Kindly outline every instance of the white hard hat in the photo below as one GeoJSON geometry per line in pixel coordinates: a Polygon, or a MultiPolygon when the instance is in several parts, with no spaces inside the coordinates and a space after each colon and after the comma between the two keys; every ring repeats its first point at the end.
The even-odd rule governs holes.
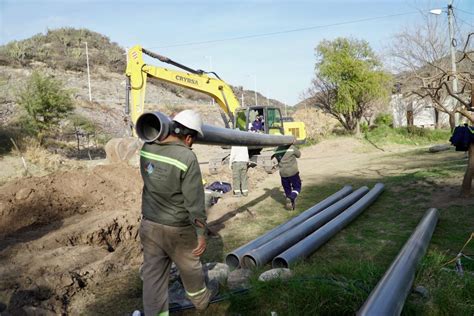
{"type": "Polygon", "coordinates": [[[202,121],[200,115],[196,112],[192,110],[186,110],[179,112],[173,119],[173,121],[177,122],[189,129],[193,130],[199,133],[199,135],[204,136],[202,130],[202,121]]]}

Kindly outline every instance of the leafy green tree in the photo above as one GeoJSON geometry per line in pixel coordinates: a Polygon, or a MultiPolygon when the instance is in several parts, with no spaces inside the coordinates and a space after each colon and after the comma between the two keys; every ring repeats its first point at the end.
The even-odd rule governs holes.
{"type": "Polygon", "coordinates": [[[336,118],[347,131],[359,133],[361,118],[388,97],[391,89],[391,77],[381,69],[382,65],[366,41],[346,38],[338,38],[332,41],[326,40],[321,41],[315,50],[317,59],[315,69],[316,75],[308,92],[312,104],[336,118]]]}
{"type": "Polygon", "coordinates": [[[65,89],[62,83],[49,76],[43,75],[38,72],[33,72],[26,84],[24,88],[20,90],[17,96],[17,103],[27,111],[28,128],[34,132],[41,144],[45,136],[54,131],[58,126],[60,121],[73,111],[73,102],[70,91],[65,89]]]}

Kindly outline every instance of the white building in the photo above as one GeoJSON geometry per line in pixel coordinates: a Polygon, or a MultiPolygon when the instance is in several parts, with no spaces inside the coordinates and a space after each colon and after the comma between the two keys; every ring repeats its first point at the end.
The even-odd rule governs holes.
{"type": "Polygon", "coordinates": [[[435,128],[437,119],[441,127],[442,126],[449,126],[449,116],[445,113],[436,110],[430,101],[425,99],[421,100],[415,97],[403,97],[401,93],[399,94],[393,94],[390,103],[390,108],[392,109],[393,121],[394,127],[399,127],[408,126],[409,121],[411,121],[413,126],[428,128],[435,128]]]}

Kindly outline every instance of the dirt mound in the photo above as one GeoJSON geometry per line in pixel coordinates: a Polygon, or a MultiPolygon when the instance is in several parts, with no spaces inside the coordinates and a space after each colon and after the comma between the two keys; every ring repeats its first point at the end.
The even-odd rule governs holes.
{"type": "Polygon", "coordinates": [[[99,281],[112,275],[116,277],[125,271],[137,268],[140,263],[140,249],[138,239],[138,230],[141,181],[138,170],[124,165],[103,165],[88,171],[83,170],[57,173],[44,177],[16,180],[2,187],[0,196],[0,310],[2,305],[8,307],[7,312],[15,315],[22,314],[75,313],[69,307],[73,305],[76,312],[84,310],[91,292],[99,281]]]}

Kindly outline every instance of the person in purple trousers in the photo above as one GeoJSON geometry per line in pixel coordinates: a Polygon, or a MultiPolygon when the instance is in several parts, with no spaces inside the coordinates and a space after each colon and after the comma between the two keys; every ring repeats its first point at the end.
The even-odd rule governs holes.
{"type": "Polygon", "coordinates": [[[301,191],[302,186],[297,163],[297,158],[301,158],[301,153],[297,147],[293,145],[280,146],[276,149],[273,156],[277,159],[279,167],[279,171],[283,188],[285,193],[286,199],[286,205],[285,205],[288,210],[294,210],[296,206],[296,201],[301,191]]]}

